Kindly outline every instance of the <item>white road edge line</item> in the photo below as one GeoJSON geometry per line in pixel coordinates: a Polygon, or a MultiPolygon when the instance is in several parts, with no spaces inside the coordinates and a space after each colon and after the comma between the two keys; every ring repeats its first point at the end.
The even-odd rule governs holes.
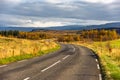
{"type": "Polygon", "coordinates": [[[65,56],[63,59],[62,57],[63,60],[69,57],[71,55],[69,55],[65,56]]]}
{"type": "Polygon", "coordinates": [[[61,62],[60,60],[58,61],[46,68],[40,71],[43,72],[47,70],[52,67],[61,62]]]}
{"type": "Polygon", "coordinates": [[[99,60],[95,59],[96,62],[99,62],[97,61],[99,60]]]}
{"type": "Polygon", "coordinates": [[[75,52],[75,49],[72,45],[71,47],[73,48],[73,52],[75,52]]]}
{"type": "Polygon", "coordinates": [[[99,80],[102,80],[102,76],[103,75],[99,74],[99,80]]]}
{"type": "Polygon", "coordinates": [[[5,67],[8,65],[3,65],[1,66],[0,67],[0,68],[5,67]]]}
{"type": "Polygon", "coordinates": [[[31,78],[29,77],[28,77],[23,80],[27,80],[31,78]]]}
{"type": "Polygon", "coordinates": [[[75,48],[73,46],[73,52],[75,52],[75,48]]]}
{"type": "Polygon", "coordinates": [[[19,62],[23,62],[28,60],[20,60],[22,61],[17,61],[19,62]]]}
{"type": "Polygon", "coordinates": [[[100,69],[99,63],[98,65],[97,63],[97,68],[100,69]]]}

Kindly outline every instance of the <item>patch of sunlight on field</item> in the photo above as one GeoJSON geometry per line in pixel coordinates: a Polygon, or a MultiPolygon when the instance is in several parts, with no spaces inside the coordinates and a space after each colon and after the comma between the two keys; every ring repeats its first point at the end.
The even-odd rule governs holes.
{"type": "Polygon", "coordinates": [[[31,54],[35,55],[39,52],[46,51],[57,47],[55,46],[58,46],[58,44],[57,44],[52,40],[47,41],[49,40],[30,40],[22,39],[12,38],[0,37],[0,59],[9,58],[9,57],[13,57],[21,55],[31,54]]]}
{"type": "Polygon", "coordinates": [[[120,80],[120,38],[119,40],[115,40],[102,42],[73,42],[73,44],[75,44],[85,46],[93,50],[99,55],[101,62],[101,63],[103,66],[103,70],[105,70],[106,74],[105,72],[106,76],[105,77],[104,76],[105,80],[120,80]],[[110,46],[111,50],[110,52],[109,49],[109,48],[110,46]],[[109,45],[109,46],[108,48],[108,43],[109,45]]]}

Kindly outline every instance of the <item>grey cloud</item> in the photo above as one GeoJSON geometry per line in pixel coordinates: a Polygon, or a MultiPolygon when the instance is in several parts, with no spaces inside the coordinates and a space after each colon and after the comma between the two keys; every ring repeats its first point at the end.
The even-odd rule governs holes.
{"type": "MultiPolygon", "coordinates": [[[[103,4],[93,3],[83,2],[78,0],[77,2],[77,0],[72,2],[66,3],[58,3],[54,4],[42,1],[36,1],[28,2],[30,1],[23,2],[14,6],[10,5],[12,4],[11,2],[8,6],[8,2],[7,5],[5,2],[1,2],[0,5],[0,14],[12,15],[13,18],[15,14],[16,15],[19,16],[24,17],[24,19],[31,17],[33,17],[42,18],[44,21],[44,18],[49,18],[47,19],[54,18],[59,18],[57,19],[63,18],[61,19],[65,18],[68,19],[68,20],[72,18],[72,19],[81,20],[81,19],[84,20],[98,20],[115,21],[120,21],[120,15],[119,17],[120,9],[119,10],[120,6],[120,4],[119,6],[120,1],[109,4],[103,4]]],[[[78,23],[80,22],[75,21],[78,23]]],[[[9,22],[10,21],[6,22],[9,23],[9,22]]],[[[1,21],[2,23],[2,20],[1,21]]]]}

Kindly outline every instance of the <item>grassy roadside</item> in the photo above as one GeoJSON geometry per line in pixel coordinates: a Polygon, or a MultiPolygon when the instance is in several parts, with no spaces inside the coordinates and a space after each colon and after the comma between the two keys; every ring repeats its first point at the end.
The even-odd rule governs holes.
{"type": "Polygon", "coordinates": [[[85,46],[91,49],[97,53],[99,55],[102,66],[102,69],[104,73],[102,74],[106,74],[104,76],[104,80],[120,80],[120,40],[112,40],[114,41],[99,42],[90,42],[86,43],[85,41],[85,43],[81,42],[83,43],[79,42],[73,42],[73,44],[75,44],[85,46]],[[111,53],[108,48],[108,42],[109,44],[109,45],[111,48],[111,53]]]}
{"type": "Polygon", "coordinates": [[[0,65],[4,64],[8,64],[9,63],[18,61],[26,59],[29,59],[37,56],[41,56],[47,54],[58,50],[59,48],[60,50],[60,46],[58,45],[54,48],[42,51],[37,52],[39,53],[33,54],[24,54],[10,57],[6,58],[0,59],[0,65]]]}

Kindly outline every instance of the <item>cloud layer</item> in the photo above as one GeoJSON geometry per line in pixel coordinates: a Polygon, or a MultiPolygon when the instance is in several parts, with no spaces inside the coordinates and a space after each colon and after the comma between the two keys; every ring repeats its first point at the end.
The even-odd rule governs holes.
{"type": "Polygon", "coordinates": [[[119,17],[120,9],[120,1],[116,0],[79,0],[47,0],[41,1],[43,0],[9,0],[1,0],[0,5],[0,25],[4,25],[17,26],[21,26],[40,27],[38,26],[42,27],[67,25],[88,25],[99,24],[103,24],[109,22],[116,21],[120,21],[120,15],[119,17]]]}

